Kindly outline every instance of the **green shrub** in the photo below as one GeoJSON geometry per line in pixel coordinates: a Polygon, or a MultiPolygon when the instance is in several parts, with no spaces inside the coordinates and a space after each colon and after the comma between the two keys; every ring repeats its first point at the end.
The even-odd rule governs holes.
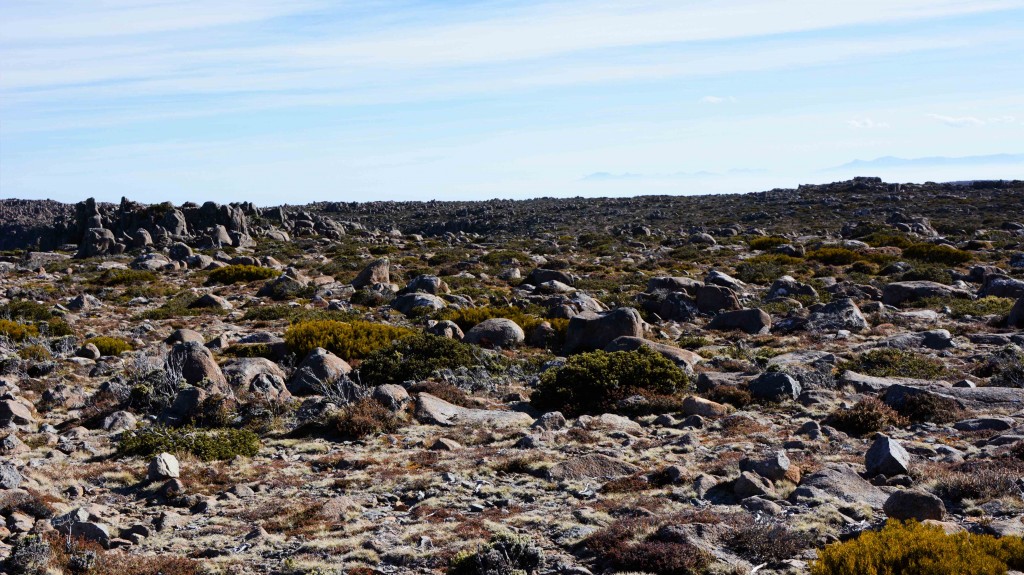
{"type": "Polygon", "coordinates": [[[921,263],[912,267],[912,268],[899,276],[900,281],[931,281],[944,284],[948,284],[952,283],[953,279],[949,269],[942,265],[921,263]]]}
{"type": "Polygon", "coordinates": [[[785,238],[774,236],[765,236],[763,237],[756,237],[751,239],[747,242],[750,248],[754,250],[770,250],[779,246],[790,242],[785,238]]]}
{"type": "Polygon", "coordinates": [[[84,344],[94,344],[99,350],[102,356],[116,356],[122,353],[133,349],[130,343],[120,338],[105,336],[99,336],[87,340],[84,344]]]}
{"type": "Polygon", "coordinates": [[[358,318],[362,314],[352,311],[330,311],[323,309],[310,309],[300,306],[293,306],[281,304],[248,307],[242,319],[246,321],[268,321],[287,320],[291,323],[297,323],[302,321],[321,320],[329,320],[350,321],[358,318]]]}
{"type": "Polygon", "coordinates": [[[12,341],[19,342],[31,337],[36,337],[40,334],[37,326],[23,324],[15,321],[0,319],[0,336],[6,337],[12,341]]]}
{"type": "Polygon", "coordinates": [[[925,298],[911,303],[913,307],[936,309],[949,308],[951,317],[962,318],[968,316],[1007,316],[1016,300],[993,296],[988,296],[974,300],[966,298],[940,297],[925,298]]]}
{"type": "Polygon", "coordinates": [[[746,260],[735,267],[735,276],[742,281],[749,283],[765,284],[770,283],[781,276],[789,274],[795,267],[804,264],[803,259],[781,254],[763,254],[746,260]]]}
{"type": "Polygon", "coordinates": [[[966,414],[955,399],[930,393],[920,393],[907,396],[898,406],[896,410],[900,415],[913,423],[921,423],[928,422],[942,424],[955,422],[965,418],[966,414]]]}
{"type": "Polygon", "coordinates": [[[52,360],[52,354],[49,348],[43,345],[36,344],[34,345],[29,345],[18,350],[18,355],[23,359],[41,362],[52,360]]]}
{"type": "Polygon", "coordinates": [[[527,332],[538,325],[544,320],[536,316],[528,314],[516,307],[507,306],[505,307],[484,307],[457,309],[453,308],[445,308],[436,315],[438,319],[452,321],[465,331],[486,320],[497,318],[504,318],[512,320],[527,332]]]}
{"type": "Polygon", "coordinates": [[[728,385],[717,385],[708,391],[705,395],[707,399],[718,403],[727,404],[742,409],[753,402],[753,396],[747,389],[740,387],[728,385]]]}
{"type": "Polygon", "coordinates": [[[685,390],[689,383],[685,372],[663,356],[647,347],[642,347],[635,351],[609,352],[598,351],[580,354],[569,358],[562,367],[546,371],[541,377],[538,386],[531,399],[532,406],[545,411],[560,410],[569,418],[584,414],[597,414],[615,411],[619,401],[638,394],[650,399],[675,395],[685,390]]]}
{"type": "Polygon", "coordinates": [[[265,280],[277,277],[282,273],[273,269],[260,266],[248,265],[230,265],[228,266],[211,271],[208,277],[207,284],[223,284],[246,283],[261,280],[265,280]]]}
{"type": "Polygon", "coordinates": [[[152,271],[127,269],[108,269],[90,282],[94,285],[111,287],[118,286],[135,286],[156,283],[159,279],[159,275],[152,271]]]}
{"type": "Polygon", "coordinates": [[[837,247],[823,247],[807,253],[807,258],[815,260],[828,265],[849,265],[866,259],[864,255],[847,248],[837,247]]]}
{"type": "Polygon", "coordinates": [[[363,321],[346,322],[331,320],[315,320],[293,324],[285,331],[284,338],[288,349],[302,358],[317,347],[322,347],[348,361],[363,359],[375,351],[390,345],[393,341],[412,334],[411,329],[363,321]]]}
{"type": "Polygon", "coordinates": [[[355,440],[380,433],[392,433],[400,427],[402,422],[393,412],[376,400],[371,398],[365,398],[350,404],[341,409],[332,419],[332,426],[339,436],[345,439],[355,440]]]}
{"type": "Polygon", "coordinates": [[[487,544],[474,551],[465,551],[456,555],[451,561],[448,571],[448,575],[482,575],[515,574],[530,575],[537,572],[543,561],[543,550],[529,538],[503,533],[495,536],[487,544]]]}
{"type": "Polygon", "coordinates": [[[874,247],[892,246],[904,249],[911,246],[914,242],[906,236],[900,233],[884,231],[877,231],[859,239],[874,247]]]}
{"type": "Polygon", "coordinates": [[[811,575],[964,575],[1004,575],[1008,569],[1024,569],[1024,542],[1018,537],[999,538],[965,532],[948,535],[939,526],[929,526],[914,522],[903,523],[890,520],[880,532],[868,531],[849,541],[830,545],[820,552],[817,560],[811,566],[811,575]]]}
{"type": "Polygon", "coordinates": [[[44,304],[40,304],[30,300],[16,300],[4,305],[0,306],[0,317],[14,320],[29,321],[48,321],[53,318],[53,313],[52,308],[44,304]]]}
{"type": "Polygon", "coordinates": [[[926,379],[935,379],[947,375],[946,367],[941,360],[893,348],[881,348],[866,352],[853,360],[841,363],[838,367],[840,372],[850,370],[861,374],[879,377],[900,377],[926,379]]]}
{"type": "Polygon", "coordinates": [[[137,319],[148,320],[161,320],[174,319],[182,317],[211,314],[216,315],[228,315],[228,310],[215,307],[189,308],[189,306],[200,297],[188,290],[183,290],[172,297],[160,307],[140,313],[137,319]]]}
{"type": "Polygon", "coordinates": [[[191,427],[175,428],[153,426],[124,434],[118,446],[118,450],[122,455],[148,457],[164,452],[175,453],[189,453],[205,461],[228,460],[238,456],[253,457],[261,447],[260,439],[254,432],[243,429],[199,429],[191,427]]]}
{"type": "Polygon", "coordinates": [[[907,424],[907,420],[897,412],[887,405],[876,398],[870,397],[862,400],[849,409],[839,409],[833,412],[826,418],[825,423],[839,430],[852,435],[860,436],[879,431],[891,426],[901,427],[907,424]]]}
{"type": "Polygon", "coordinates": [[[408,381],[417,381],[431,377],[438,370],[472,366],[477,363],[474,358],[472,346],[447,338],[422,333],[403,338],[369,354],[359,367],[360,379],[370,385],[378,385],[408,381]]]}
{"type": "Polygon", "coordinates": [[[972,254],[947,245],[940,245],[923,243],[919,243],[908,247],[903,250],[904,257],[924,262],[949,265],[958,265],[970,262],[973,258],[972,254]]]}

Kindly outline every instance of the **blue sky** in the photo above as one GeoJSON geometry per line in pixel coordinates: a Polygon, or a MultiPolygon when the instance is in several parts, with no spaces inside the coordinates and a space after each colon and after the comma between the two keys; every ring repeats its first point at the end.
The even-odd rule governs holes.
{"type": "Polygon", "coordinates": [[[874,175],[897,181],[1024,177],[1024,0],[879,0],[551,1],[93,0],[0,0],[0,197],[161,201],[252,201],[262,205],[316,201],[467,199],[743,192],[874,175]]]}

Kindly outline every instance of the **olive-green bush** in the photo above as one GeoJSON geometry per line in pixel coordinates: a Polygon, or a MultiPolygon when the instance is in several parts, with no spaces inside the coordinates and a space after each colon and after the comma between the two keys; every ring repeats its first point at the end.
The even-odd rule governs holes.
{"type": "Polygon", "coordinates": [[[315,348],[322,347],[348,361],[363,359],[375,351],[386,347],[396,340],[414,333],[406,328],[363,321],[346,322],[331,320],[315,320],[293,324],[285,331],[284,338],[289,350],[302,358],[315,348]]]}
{"type": "Polygon", "coordinates": [[[924,262],[949,265],[957,265],[966,263],[971,261],[973,257],[969,252],[963,251],[948,245],[941,245],[922,243],[909,246],[903,250],[904,257],[924,262]]]}
{"type": "Polygon", "coordinates": [[[472,366],[476,363],[472,346],[447,338],[422,333],[400,339],[383,348],[377,350],[367,356],[360,366],[359,373],[361,380],[368,385],[378,385],[408,381],[416,381],[428,378],[438,370],[472,366]]]}
{"type": "Polygon", "coordinates": [[[6,337],[12,341],[19,342],[31,337],[35,337],[39,335],[39,331],[36,326],[23,324],[15,321],[0,319],[0,336],[6,337]]]}
{"type": "Polygon", "coordinates": [[[271,268],[251,265],[231,265],[211,271],[208,277],[207,284],[223,284],[246,283],[261,280],[271,279],[279,276],[280,272],[271,268]]]}
{"type": "Polygon", "coordinates": [[[160,426],[153,426],[124,434],[118,446],[118,451],[123,455],[149,457],[163,452],[176,453],[189,453],[205,461],[228,460],[240,455],[250,457],[256,454],[261,446],[260,439],[254,432],[244,429],[199,429],[192,427],[173,428],[160,426]]]}
{"type": "Polygon", "coordinates": [[[119,338],[107,336],[98,336],[87,340],[84,344],[94,344],[103,356],[115,356],[127,351],[131,351],[133,348],[129,342],[119,338]]]}
{"type": "Polygon", "coordinates": [[[1024,569],[1024,541],[1019,537],[997,537],[964,532],[948,535],[939,526],[929,526],[914,522],[903,523],[890,520],[881,531],[866,531],[856,539],[830,545],[819,552],[818,558],[811,566],[811,575],[1005,575],[1008,569],[1024,569]]]}
{"type": "Polygon", "coordinates": [[[869,351],[850,361],[840,363],[838,367],[840,372],[848,370],[867,375],[879,377],[901,377],[925,379],[934,379],[947,375],[947,370],[943,362],[938,359],[892,348],[882,348],[869,351]]]}
{"type": "Polygon", "coordinates": [[[537,389],[531,398],[531,404],[538,409],[546,411],[558,410],[570,417],[586,414],[597,414],[617,411],[617,402],[637,394],[653,400],[675,395],[685,390],[689,383],[686,373],[662,355],[646,347],[632,351],[608,352],[598,351],[576,355],[568,359],[562,367],[546,371],[541,377],[537,389]]]}

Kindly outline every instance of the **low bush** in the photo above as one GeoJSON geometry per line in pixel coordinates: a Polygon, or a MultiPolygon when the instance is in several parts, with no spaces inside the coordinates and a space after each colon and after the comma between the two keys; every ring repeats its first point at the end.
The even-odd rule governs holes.
{"type": "Polygon", "coordinates": [[[735,271],[735,276],[742,281],[749,283],[764,284],[769,284],[781,276],[789,274],[795,269],[805,263],[803,259],[779,254],[763,254],[746,260],[736,266],[735,271]]]}
{"type": "Polygon", "coordinates": [[[753,397],[748,390],[737,386],[725,385],[717,385],[704,394],[708,400],[730,405],[741,409],[749,405],[753,402],[753,397]]]}
{"type": "Polygon", "coordinates": [[[430,381],[419,381],[408,387],[409,393],[428,393],[452,404],[464,407],[478,407],[466,392],[451,383],[430,381]]]}
{"type": "Polygon", "coordinates": [[[122,455],[148,457],[164,452],[175,453],[189,453],[205,461],[228,460],[240,455],[247,457],[254,456],[261,447],[260,439],[254,432],[242,429],[198,429],[190,427],[174,428],[159,426],[153,426],[124,434],[118,446],[118,450],[122,455]]]}
{"type": "Polygon", "coordinates": [[[422,380],[430,377],[438,370],[473,366],[475,362],[472,346],[447,338],[421,333],[400,339],[383,348],[377,350],[368,355],[359,368],[360,379],[369,384],[376,385],[422,380]]]}
{"type": "Polygon", "coordinates": [[[963,462],[942,470],[933,470],[929,475],[935,478],[934,493],[949,501],[960,502],[969,499],[976,503],[982,503],[1006,497],[1019,492],[1017,484],[1018,478],[1024,475],[1024,462],[1008,457],[999,459],[971,460],[963,462]]]}
{"type": "Polygon", "coordinates": [[[116,286],[135,286],[153,283],[159,281],[159,275],[152,271],[127,269],[107,269],[89,283],[99,286],[113,287],[116,286]]]}
{"type": "Polygon", "coordinates": [[[742,557],[747,559],[754,563],[774,563],[793,558],[812,545],[812,539],[808,534],[792,530],[782,524],[769,524],[754,523],[740,526],[725,542],[727,547],[742,557]]]}
{"type": "Polygon", "coordinates": [[[107,336],[100,336],[88,339],[84,344],[93,344],[98,348],[102,356],[116,356],[122,353],[133,349],[132,345],[128,342],[119,338],[107,336]]]}
{"type": "Polygon", "coordinates": [[[216,315],[227,315],[229,311],[218,307],[189,308],[189,306],[200,297],[188,290],[183,290],[170,298],[160,307],[146,311],[138,315],[135,319],[146,320],[161,320],[174,319],[182,317],[211,314],[216,315]]]}
{"type": "Polygon", "coordinates": [[[849,265],[866,259],[864,255],[855,251],[846,248],[838,247],[823,247],[807,253],[807,258],[829,265],[849,265]]]}
{"type": "Polygon", "coordinates": [[[365,398],[345,406],[333,417],[332,426],[339,436],[345,439],[355,440],[380,433],[392,433],[400,427],[402,422],[395,414],[375,399],[365,398]]]}
{"type": "Polygon", "coordinates": [[[214,270],[209,273],[207,284],[223,284],[246,283],[278,277],[282,273],[277,270],[260,266],[248,265],[231,265],[214,270]]]}
{"type": "Polygon", "coordinates": [[[915,265],[909,270],[903,273],[898,277],[899,281],[931,281],[944,284],[948,284],[952,283],[953,279],[952,275],[947,267],[942,265],[921,263],[922,264],[915,265]]]}
{"type": "Polygon", "coordinates": [[[862,400],[849,409],[839,409],[833,412],[826,418],[825,423],[839,430],[852,435],[860,436],[879,431],[891,426],[901,427],[907,424],[907,420],[893,409],[878,399],[869,397],[862,400]]]}
{"type": "Polygon", "coordinates": [[[903,523],[890,520],[881,531],[866,531],[856,539],[830,545],[819,552],[818,558],[811,566],[811,575],[960,575],[969,573],[973,575],[1004,575],[1008,569],[1024,569],[1024,542],[1018,537],[999,538],[965,532],[948,535],[939,526],[929,526],[914,522],[903,523]]]}
{"type": "Polygon", "coordinates": [[[939,424],[952,423],[965,418],[966,414],[955,399],[930,393],[920,393],[907,396],[897,407],[896,411],[910,422],[915,423],[929,422],[939,424]]]}
{"type": "Polygon", "coordinates": [[[618,401],[637,395],[650,399],[676,395],[688,388],[688,377],[680,368],[660,354],[644,346],[635,351],[609,352],[598,351],[580,354],[569,358],[562,367],[546,371],[541,377],[538,386],[531,399],[532,405],[540,410],[549,411],[560,410],[569,418],[584,414],[597,414],[616,411],[618,401]]]}
{"type": "Polygon", "coordinates": [[[841,362],[838,367],[840,372],[850,370],[861,374],[879,377],[900,377],[926,379],[935,379],[947,375],[947,369],[941,360],[893,348],[880,348],[865,353],[850,361],[841,362]]]}
{"type": "Polygon", "coordinates": [[[29,325],[10,320],[0,319],[0,335],[7,338],[12,341],[18,342],[23,341],[31,337],[36,337],[40,334],[37,327],[33,325],[29,325]]]}
{"type": "Polygon", "coordinates": [[[474,551],[465,551],[453,557],[448,570],[448,575],[483,575],[516,574],[531,575],[539,570],[543,562],[543,550],[529,538],[503,533],[495,536],[485,545],[474,551]]]}
{"type": "Polygon", "coordinates": [[[963,251],[948,245],[940,245],[923,243],[915,244],[903,249],[903,257],[928,263],[950,265],[960,265],[971,261],[974,257],[969,252],[963,251]]]}
{"type": "Polygon", "coordinates": [[[765,236],[761,237],[756,237],[751,239],[747,242],[750,248],[754,250],[769,250],[790,242],[785,238],[774,236],[765,236]]]}
{"type": "Polygon", "coordinates": [[[410,329],[364,321],[347,322],[332,320],[314,320],[301,322],[292,325],[285,331],[284,338],[289,350],[302,358],[315,348],[322,347],[348,361],[364,359],[375,351],[389,346],[396,340],[414,334],[410,329]]]}
{"type": "Polygon", "coordinates": [[[886,231],[877,231],[859,239],[874,247],[878,247],[891,246],[903,249],[907,248],[915,243],[905,235],[899,233],[886,231]]]}
{"type": "Polygon", "coordinates": [[[634,571],[662,575],[695,575],[704,573],[712,558],[708,553],[689,542],[683,533],[677,533],[671,524],[659,527],[649,518],[622,519],[602,529],[584,541],[583,546],[597,557],[599,561],[618,571],[634,571]]]}
{"type": "Polygon", "coordinates": [[[23,359],[40,362],[50,361],[53,358],[50,349],[43,345],[35,344],[26,346],[18,350],[18,355],[23,359]]]}
{"type": "Polygon", "coordinates": [[[960,318],[968,316],[1007,316],[1015,301],[1014,299],[991,296],[987,296],[975,300],[964,298],[947,298],[937,297],[921,299],[910,304],[914,307],[933,309],[949,308],[951,317],[960,318]]]}
{"type": "Polygon", "coordinates": [[[512,320],[528,334],[543,322],[548,321],[557,332],[561,331],[561,337],[564,341],[564,332],[568,325],[568,320],[548,319],[547,320],[512,306],[500,307],[487,307],[457,309],[453,308],[446,308],[437,314],[437,319],[453,321],[465,331],[486,320],[497,318],[504,318],[512,320]]]}
{"type": "Polygon", "coordinates": [[[1013,387],[1020,388],[1024,387],[1024,353],[1017,346],[1008,346],[993,353],[974,371],[976,375],[989,378],[988,385],[996,387],[1013,387]]]}

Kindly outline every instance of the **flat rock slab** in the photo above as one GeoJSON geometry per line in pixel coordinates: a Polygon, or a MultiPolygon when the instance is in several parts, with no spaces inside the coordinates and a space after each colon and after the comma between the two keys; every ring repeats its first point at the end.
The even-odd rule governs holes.
{"type": "Polygon", "coordinates": [[[854,504],[864,503],[881,510],[888,498],[887,494],[861,477],[855,468],[848,464],[833,464],[803,478],[797,491],[807,488],[815,488],[828,495],[847,503],[854,504]]]}
{"type": "Polygon", "coordinates": [[[454,405],[428,393],[419,393],[416,402],[415,417],[419,422],[448,426],[463,424],[482,424],[497,427],[529,427],[534,422],[534,418],[527,414],[522,412],[473,409],[454,405]]]}
{"type": "Polygon", "coordinates": [[[842,383],[851,386],[857,391],[861,393],[878,392],[884,391],[894,385],[903,385],[911,387],[952,387],[949,383],[943,381],[908,378],[888,377],[879,377],[861,374],[846,369],[841,376],[842,383]]]}
{"type": "Polygon", "coordinates": [[[950,397],[958,401],[964,408],[986,412],[997,410],[1003,410],[1014,412],[1024,409],[1024,388],[994,387],[949,387],[933,382],[929,384],[913,385],[897,384],[887,387],[882,397],[883,401],[891,406],[900,406],[905,398],[913,394],[929,393],[942,396],[950,397]]]}
{"type": "Polygon", "coordinates": [[[605,455],[595,453],[582,456],[557,464],[548,470],[548,477],[554,481],[571,480],[594,479],[608,480],[631,475],[639,471],[638,467],[605,455]]]}

